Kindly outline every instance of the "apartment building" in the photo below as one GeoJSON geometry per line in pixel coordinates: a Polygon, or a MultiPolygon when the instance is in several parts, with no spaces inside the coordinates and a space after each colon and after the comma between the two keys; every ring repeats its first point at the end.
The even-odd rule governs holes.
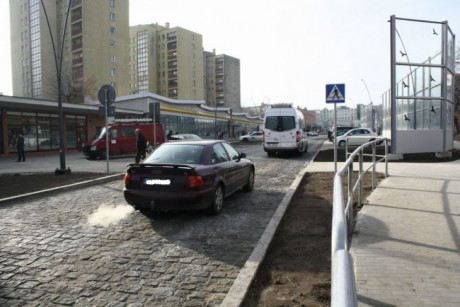
{"type": "Polygon", "coordinates": [[[130,27],[130,94],[150,92],[174,99],[193,100],[204,100],[203,55],[202,35],[189,30],[178,27],[169,28],[169,24],[162,26],[156,24],[134,26],[130,27]]]}
{"type": "Polygon", "coordinates": [[[205,99],[208,105],[212,107],[227,107],[237,112],[241,111],[240,74],[240,63],[239,59],[224,54],[216,55],[214,50],[213,52],[204,52],[205,72],[205,99]]]}
{"type": "Polygon", "coordinates": [[[40,0],[10,0],[13,96],[46,99],[57,99],[57,93],[56,62],[54,54],[58,57],[57,62],[62,61],[62,94],[66,102],[81,102],[85,99],[97,100],[97,91],[103,84],[111,84],[115,89],[118,96],[129,94],[129,77],[128,73],[129,49],[129,0],[109,0],[105,1],[75,0],[71,2],[70,13],[67,19],[67,13],[69,6],[69,0],[43,0],[44,10],[40,0]],[[60,56],[61,45],[63,49],[62,60],[60,56]]]}

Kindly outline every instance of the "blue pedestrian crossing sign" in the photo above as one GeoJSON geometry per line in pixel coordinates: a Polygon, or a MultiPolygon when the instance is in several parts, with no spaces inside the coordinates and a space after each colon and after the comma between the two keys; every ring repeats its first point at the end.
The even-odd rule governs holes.
{"type": "Polygon", "coordinates": [[[326,103],[344,103],[345,101],[345,84],[327,84],[326,87],[326,103]]]}

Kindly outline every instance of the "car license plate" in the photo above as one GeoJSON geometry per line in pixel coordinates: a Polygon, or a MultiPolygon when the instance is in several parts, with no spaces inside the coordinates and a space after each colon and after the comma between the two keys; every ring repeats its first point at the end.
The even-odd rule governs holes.
{"type": "Polygon", "coordinates": [[[269,144],[267,141],[266,146],[269,147],[273,147],[277,146],[278,143],[270,142],[269,144]]]}
{"type": "Polygon", "coordinates": [[[171,179],[161,179],[149,178],[145,178],[144,180],[144,184],[150,186],[170,186],[171,184],[171,179]]]}

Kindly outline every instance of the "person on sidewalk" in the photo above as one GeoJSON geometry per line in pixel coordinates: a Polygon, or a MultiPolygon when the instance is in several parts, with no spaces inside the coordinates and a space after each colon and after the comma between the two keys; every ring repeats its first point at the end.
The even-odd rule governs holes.
{"type": "Polygon", "coordinates": [[[142,158],[143,161],[146,157],[147,141],[147,140],[143,134],[142,133],[141,129],[137,128],[135,131],[137,138],[136,142],[137,152],[135,160],[135,163],[139,163],[142,158]]]}
{"type": "Polygon", "coordinates": [[[24,136],[21,134],[20,133],[17,139],[16,145],[18,154],[18,158],[17,162],[25,162],[26,158],[25,160],[24,142],[24,136]]]}

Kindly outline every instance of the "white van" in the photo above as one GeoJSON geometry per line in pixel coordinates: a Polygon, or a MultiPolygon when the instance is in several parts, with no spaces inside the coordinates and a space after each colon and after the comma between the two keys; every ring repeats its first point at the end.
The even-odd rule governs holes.
{"type": "Polygon", "coordinates": [[[304,117],[300,111],[290,105],[283,104],[281,105],[274,105],[266,111],[264,118],[263,140],[264,151],[267,152],[268,156],[272,156],[278,152],[293,152],[300,156],[301,155],[308,150],[308,144],[307,135],[304,130],[305,126],[304,117]]]}

